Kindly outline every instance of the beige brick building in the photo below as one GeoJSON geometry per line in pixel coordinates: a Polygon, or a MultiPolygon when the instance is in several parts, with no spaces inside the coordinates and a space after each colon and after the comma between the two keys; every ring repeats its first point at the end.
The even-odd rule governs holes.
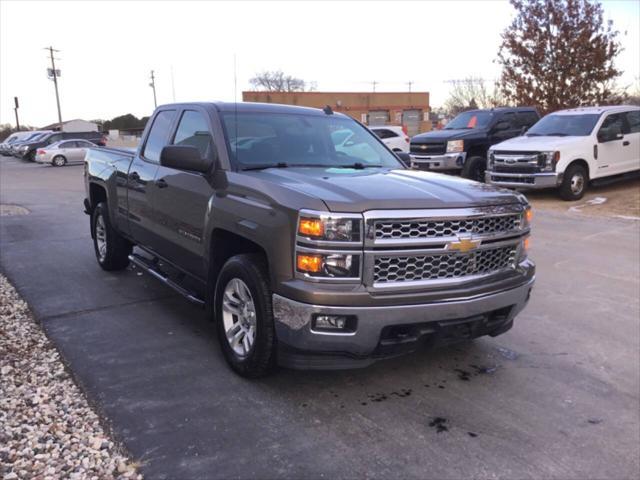
{"type": "Polygon", "coordinates": [[[405,125],[410,136],[423,132],[431,130],[431,123],[428,119],[429,113],[429,92],[423,92],[286,92],[244,91],[243,96],[243,101],[248,102],[274,103],[323,108],[328,105],[335,111],[344,113],[368,125],[405,125]]]}

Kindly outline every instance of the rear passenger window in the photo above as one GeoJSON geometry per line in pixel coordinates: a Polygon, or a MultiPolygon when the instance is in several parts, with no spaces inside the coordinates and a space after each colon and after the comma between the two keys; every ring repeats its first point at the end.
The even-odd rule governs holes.
{"type": "Polygon", "coordinates": [[[144,158],[152,162],[159,163],[161,149],[168,144],[168,139],[175,112],[175,110],[165,110],[158,113],[154,120],[145,145],[143,153],[144,158]]]}
{"type": "Polygon", "coordinates": [[[206,157],[210,154],[213,144],[212,138],[209,129],[208,124],[204,115],[196,111],[187,110],[183,114],[180,120],[173,144],[176,145],[187,145],[197,147],[202,157],[206,157]]]}
{"type": "Polygon", "coordinates": [[[629,126],[630,133],[636,133],[640,132],[640,109],[635,111],[631,111],[626,113],[627,119],[629,126]]]}
{"type": "Polygon", "coordinates": [[[390,130],[386,129],[375,129],[374,132],[379,138],[384,139],[396,137],[398,136],[396,133],[390,130]]]}

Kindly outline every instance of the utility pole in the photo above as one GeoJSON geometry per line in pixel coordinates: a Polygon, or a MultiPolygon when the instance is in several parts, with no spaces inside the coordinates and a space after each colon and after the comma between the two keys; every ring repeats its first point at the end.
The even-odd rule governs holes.
{"type": "Polygon", "coordinates": [[[18,110],[19,106],[18,97],[14,97],[14,102],[15,106],[14,108],[16,123],[16,130],[19,131],[20,129],[19,119],[18,114],[18,110]]]}
{"type": "Polygon", "coordinates": [[[410,81],[408,83],[407,81],[408,88],[408,92],[411,93],[412,85],[415,82],[410,81]]]}
{"type": "Polygon", "coordinates": [[[373,93],[375,93],[376,89],[376,84],[377,86],[378,82],[374,80],[372,83],[373,89],[373,93]]]}
{"type": "Polygon", "coordinates": [[[175,89],[174,75],[173,70],[173,66],[171,66],[171,71],[170,69],[171,75],[172,94],[173,101],[175,104],[176,100],[175,89]]]}
{"type": "Polygon", "coordinates": [[[151,70],[151,74],[150,79],[151,77],[151,81],[149,84],[153,91],[154,103],[154,109],[157,108],[157,101],[156,96],[155,81],[154,72],[155,71],[151,70]]]}
{"type": "Polygon", "coordinates": [[[57,82],[58,72],[56,69],[55,65],[54,52],[58,53],[60,51],[54,49],[50,46],[44,50],[49,50],[50,55],[52,75],[52,79],[54,83],[56,97],[58,116],[60,127],[62,130],[62,121],[60,103],[59,97],[58,86],[57,82]]]}

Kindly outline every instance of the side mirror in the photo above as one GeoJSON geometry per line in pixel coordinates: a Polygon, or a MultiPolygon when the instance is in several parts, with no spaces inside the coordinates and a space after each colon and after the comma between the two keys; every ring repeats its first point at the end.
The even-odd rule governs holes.
{"type": "Polygon", "coordinates": [[[411,164],[411,158],[409,154],[404,152],[394,152],[397,157],[401,162],[402,164],[408,168],[410,168],[411,164]]]}
{"type": "Polygon", "coordinates": [[[510,128],[510,123],[506,121],[501,121],[497,123],[494,125],[493,130],[495,132],[507,130],[510,128]]]}
{"type": "Polygon", "coordinates": [[[202,157],[198,148],[193,146],[185,145],[168,145],[162,148],[160,156],[160,165],[170,168],[182,170],[187,170],[205,173],[209,171],[212,164],[212,159],[202,157]]]}

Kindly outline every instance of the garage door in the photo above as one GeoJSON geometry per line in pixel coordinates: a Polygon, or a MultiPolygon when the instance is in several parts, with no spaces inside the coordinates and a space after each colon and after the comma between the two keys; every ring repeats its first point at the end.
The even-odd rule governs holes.
{"type": "Polygon", "coordinates": [[[411,137],[418,134],[420,131],[420,122],[422,114],[422,110],[404,110],[403,113],[402,125],[406,126],[408,135],[411,137]]]}
{"type": "Polygon", "coordinates": [[[389,111],[369,111],[369,125],[385,125],[389,123],[389,111]]]}

